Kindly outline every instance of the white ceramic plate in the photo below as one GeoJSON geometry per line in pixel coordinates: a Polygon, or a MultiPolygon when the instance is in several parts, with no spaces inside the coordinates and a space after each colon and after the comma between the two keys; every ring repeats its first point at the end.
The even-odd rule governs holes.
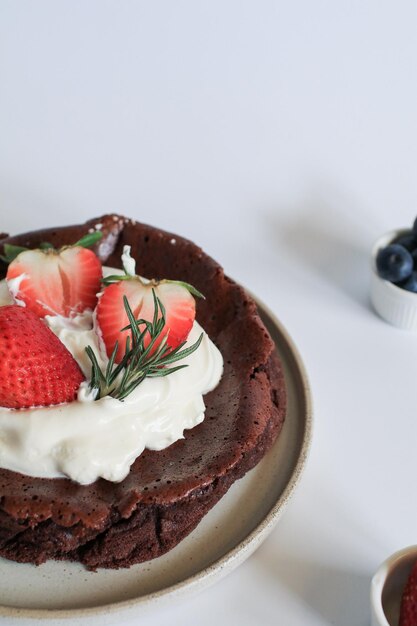
{"type": "Polygon", "coordinates": [[[1,558],[0,595],[0,618],[3,623],[9,623],[7,618],[20,618],[19,622],[29,624],[36,620],[48,620],[49,625],[70,619],[80,624],[103,624],[116,617],[114,611],[131,615],[140,611],[144,604],[192,593],[209,585],[231,571],[252,553],[266,537],[278,520],[297,484],[304,466],[311,436],[311,402],[308,384],[302,363],[296,349],[284,328],[264,306],[260,305],[261,314],[275,342],[283,363],[288,391],[288,409],[286,421],[280,438],[259,465],[237,482],[188,537],[169,553],[155,560],[123,570],[101,570],[91,573],[74,563],[49,562],[38,567],[10,562],[1,558]]]}

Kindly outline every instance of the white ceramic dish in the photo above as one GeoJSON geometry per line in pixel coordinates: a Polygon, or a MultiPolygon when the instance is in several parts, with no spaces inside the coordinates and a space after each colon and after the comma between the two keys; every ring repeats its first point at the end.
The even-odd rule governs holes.
{"type": "Polygon", "coordinates": [[[376,257],[380,249],[386,246],[399,236],[411,232],[405,229],[390,231],[378,239],[375,243],[372,252],[371,301],[377,313],[384,319],[393,325],[397,327],[417,332],[417,294],[404,290],[392,283],[379,277],[376,270],[376,257]]]}
{"type": "Polygon", "coordinates": [[[398,626],[401,599],[404,588],[412,567],[417,560],[417,545],[413,545],[393,554],[385,561],[381,565],[378,569],[372,580],[371,587],[371,602],[372,626],[398,626]]]}
{"type": "Polygon", "coordinates": [[[312,408],[308,383],[302,362],[294,345],[285,330],[274,316],[262,306],[261,313],[278,349],[283,363],[288,391],[288,407],[287,418],[280,438],[260,464],[234,485],[191,534],[173,550],[158,559],[124,570],[100,570],[96,573],[88,572],[77,564],[49,562],[39,567],[18,564],[1,559],[0,596],[0,623],[10,624],[9,618],[20,618],[19,623],[31,624],[38,620],[48,620],[49,625],[69,620],[89,624],[107,624],[123,614],[127,616],[139,614],[146,604],[165,601],[203,589],[234,569],[256,549],[274,527],[299,481],[306,459],[311,437],[312,408]]]}

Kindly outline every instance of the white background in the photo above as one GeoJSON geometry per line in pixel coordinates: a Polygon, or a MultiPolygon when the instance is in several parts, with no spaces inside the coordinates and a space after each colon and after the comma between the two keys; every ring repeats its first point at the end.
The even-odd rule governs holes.
{"type": "Polygon", "coordinates": [[[315,406],[315,427],[312,451],[304,478],[283,519],[262,547],[239,569],[199,596],[146,610],[137,622],[160,626],[281,624],[285,626],[364,625],[369,622],[368,594],[371,576],[380,562],[393,551],[417,541],[415,478],[417,471],[417,337],[383,323],[368,307],[369,253],[373,240],[386,230],[411,224],[417,212],[417,7],[413,1],[222,1],[0,1],[0,230],[13,233],[45,226],[78,222],[108,212],[118,212],[180,234],[197,242],[233,276],[262,298],[286,326],[302,353],[312,384],[315,406]]]}

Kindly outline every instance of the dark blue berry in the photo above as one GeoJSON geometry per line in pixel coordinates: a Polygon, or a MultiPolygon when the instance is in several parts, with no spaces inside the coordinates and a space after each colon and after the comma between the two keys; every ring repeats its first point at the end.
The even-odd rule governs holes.
{"type": "Polygon", "coordinates": [[[413,271],[411,275],[405,281],[401,283],[401,287],[406,290],[417,293],[417,271],[413,271]]]}
{"type": "Polygon", "coordinates": [[[399,244],[392,244],[378,251],[376,262],[377,271],[379,276],[384,279],[395,283],[407,279],[411,274],[413,270],[413,259],[409,251],[399,244]]]}
{"type": "Polygon", "coordinates": [[[411,232],[402,235],[396,239],[392,242],[401,245],[405,248],[410,252],[413,252],[417,247],[417,238],[416,240],[417,233],[413,233],[411,232]]]}

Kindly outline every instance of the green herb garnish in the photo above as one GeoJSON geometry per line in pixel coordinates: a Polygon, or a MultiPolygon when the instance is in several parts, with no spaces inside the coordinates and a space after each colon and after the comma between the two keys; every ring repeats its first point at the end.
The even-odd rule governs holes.
{"type": "Polygon", "coordinates": [[[97,390],[95,400],[108,395],[122,401],[146,378],[164,377],[186,367],[186,364],[167,367],[193,353],[200,346],[203,336],[202,332],[197,341],[188,348],[184,348],[185,341],[172,350],[167,344],[167,336],[160,337],[165,325],[165,308],[153,289],[154,313],[152,322],[142,319],[136,320],[126,296],[123,297],[124,305],[130,324],[121,330],[131,330],[131,336],[128,336],[123,357],[119,363],[115,366],[115,360],[118,349],[117,340],[105,371],[101,369],[91,346],[86,346],[86,352],[92,363],[92,375],[90,385],[90,390],[97,390]]]}

